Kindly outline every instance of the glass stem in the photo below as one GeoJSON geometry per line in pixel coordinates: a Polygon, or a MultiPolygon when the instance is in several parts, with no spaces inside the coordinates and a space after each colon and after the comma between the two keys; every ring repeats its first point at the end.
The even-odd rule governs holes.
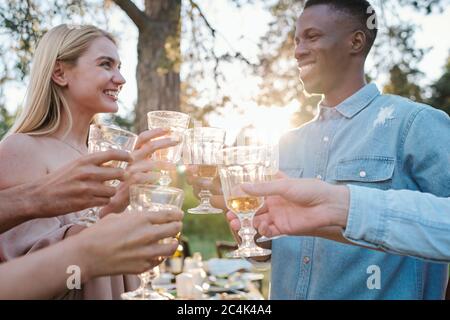
{"type": "Polygon", "coordinates": [[[241,227],[238,233],[241,238],[242,241],[241,246],[244,247],[251,247],[255,246],[254,237],[257,233],[253,226],[253,217],[255,213],[254,212],[250,214],[247,214],[243,217],[239,216],[241,227]]]}
{"type": "Polygon", "coordinates": [[[147,288],[148,289],[152,291],[154,291],[153,289],[152,282],[156,277],[158,272],[154,269],[159,267],[155,267],[150,270],[146,272],[140,274],[139,277],[141,281],[140,288],[141,289],[143,290],[147,288]]]}
{"type": "Polygon", "coordinates": [[[169,186],[172,180],[170,177],[169,172],[170,171],[165,170],[161,170],[161,175],[159,180],[159,184],[163,186],[169,186]]]}
{"type": "Polygon", "coordinates": [[[210,199],[210,198],[212,195],[212,193],[208,190],[201,190],[198,195],[200,198],[200,202],[202,206],[211,206],[210,199]]]}
{"type": "Polygon", "coordinates": [[[99,207],[92,207],[94,208],[90,208],[87,213],[83,216],[79,218],[83,226],[89,227],[96,223],[99,219],[99,215],[100,209],[99,207]]]}

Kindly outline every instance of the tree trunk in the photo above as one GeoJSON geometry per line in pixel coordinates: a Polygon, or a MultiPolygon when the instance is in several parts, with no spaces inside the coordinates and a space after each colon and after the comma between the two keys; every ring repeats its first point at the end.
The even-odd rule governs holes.
{"type": "Polygon", "coordinates": [[[138,50],[137,79],[138,95],[135,124],[139,133],[147,129],[147,112],[154,110],[179,110],[180,100],[180,76],[179,72],[180,66],[180,22],[181,0],[145,0],[145,12],[150,22],[139,29],[138,50]]]}

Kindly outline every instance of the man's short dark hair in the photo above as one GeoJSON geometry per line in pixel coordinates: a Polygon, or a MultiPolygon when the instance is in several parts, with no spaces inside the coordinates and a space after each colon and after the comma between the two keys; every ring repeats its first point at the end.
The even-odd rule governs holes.
{"type": "Polygon", "coordinates": [[[365,33],[367,40],[367,44],[366,53],[367,55],[374,43],[377,35],[378,30],[376,26],[376,16],[373,16],[376,14],[374,9],[368,1],[364,0],[307,0],[304,7],[305,9],[313,6],[320,5],[328,5],[339,11],[346,13],[355,18],[355,22],[359,24],[359,28],[365,33]]]}

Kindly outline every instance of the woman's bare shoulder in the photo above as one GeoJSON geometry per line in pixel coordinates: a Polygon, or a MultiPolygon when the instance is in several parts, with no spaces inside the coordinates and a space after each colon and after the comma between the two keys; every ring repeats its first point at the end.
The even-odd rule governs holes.
{"type": "Polygon", "coordinates": [[[9,136],[0,143],[0,189],[2,189],[23,183],[31,181],[46,174],[47,170],[46,165],[41,154],[46,151],[41,148],[41,144],[38,137],[36,137],[21,133],[16,133],[9,136]]]}

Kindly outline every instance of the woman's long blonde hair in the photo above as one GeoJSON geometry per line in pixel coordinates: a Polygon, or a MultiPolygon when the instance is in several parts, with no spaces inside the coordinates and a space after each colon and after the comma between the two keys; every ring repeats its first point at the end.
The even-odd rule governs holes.
{"type": "Polygon", "coordinates": [[[62,93],[62,88],[52,80],[52,75],[56,62],[58,61],[71,65],[76,65],[78,58],[86,51],[94,39],[101,37],[106,37],[116,44],[116,42],[111,34],[92,25],[82,25],[72,26],[63,24],[49,30],[42,38],[39,43],[35,52],[33,65],[31,69],[30,80],[23,109],[20,115],[9,132],[9,134],[16,133],[26,133],[30,135],[48,135],[54,133],[59,127],[61,123],[63,111],[67,118],[68,126],[67,133],[72,125],[72,117],[67,103],[62,93]]]}

